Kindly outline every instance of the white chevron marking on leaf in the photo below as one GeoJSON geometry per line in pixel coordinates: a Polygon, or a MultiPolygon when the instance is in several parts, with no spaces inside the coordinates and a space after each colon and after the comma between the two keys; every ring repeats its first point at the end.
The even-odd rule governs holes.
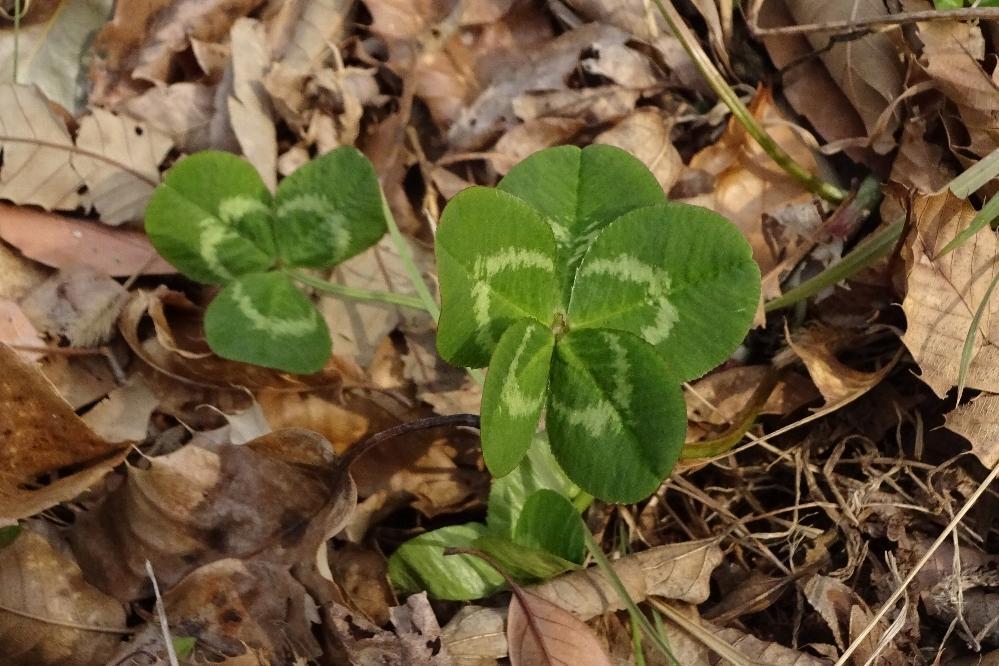
{"type": "Polygon", "coordinates": [[[266,213],[269,209],[264,203],[257,199],[252,197],[242,195],[239,195],[221,200],[219,204],[219,216],[223,221],[231,223],[237,221],[248,214],[257,213],[266,213]]]}
{"type": "Polygon", "coordinates": [[[222,264],[219,254],[221,245],[226,242],[239,239],[238,234],[215,217],[208,217],[201,220],[198,224],[200,233],[198,251],[200,256],[211,270],[217,275],[230,280],[234,275],[222,264]]]}
{"type": "Polygon", "coordinates": [[[614,398],[618,405],[629,407],[631,403],[632,386],[629,378],[630,366],[626,351],[616,335],[609,333],[603,333],[602,337],[611,355],[611,366],[613,371],[614,393],[614,398]]]}
{"type": "Polygon", "coordinates": [[[533,269],[550,273],[554,273],[554,263],[551,257],[539,251],[513,247],[508,247],[493,255],[477,257],[472,271],[474,283],[471,290],[473,299],[473,315],[477,326],[476,340],[483,347],[489,347],[496,341],[489,328],[490,319],[491,295],[488,280],[500,273],[510,270],[533,269]]]}
{"type": "Polygon", "coordinates": [[[619,416],[610,402],[601,398],[594,404],[584,407],[573,407],[565,403],[553,402],[553,406],[559,416],[567,421],[570,425],[583,428],[588,435],[595,438],[600,437],[607,432],[617,433],[621,431],[619,416]]]}
{"type": "Polygon", "coordinates": [[[345,226],[343,217],[334,204],[326,197],[316,194],[302,194],[283,202],[277,209],[277,215],[278,219],[290,213],[300,212],[311,213],[318,216],[327,229],[333,239],[334,245],[337,252],[343,252],[348,246],[351,240],[351,234],[345,226]]]}
{"type": "Polygon", "coordinates": [[[232,297],[242,315],[251,322],[254,328],[278,336],[302,337],[315,331],[317,314],[315,311],[303,317],[291,319],[279,319],[266,315],[258,310],[251,299],[244,291],[241,284],[237,282],[232,285],[232,297]]]}
{"type": "Polygon", "coordinates": [[[663,270],[645,263],[632,255],[623,254],[611,259],[595,259],[585,264],[580,274],[585,275],[593,274],[610,276],[621,281],[642,284],[646,286],[649,298],[656,310],[653,322],[641,329],[642,338],[655,346],[667,338],[672,327],[678,319],[677,309],[669,302],[668,297],[671,281],[669,275],[663,270]]]}
{"type": "Polygon", "coordinates": [[[501,405],[514,418],[532,415],[537,409],[540,395],[530,395],[523,391],[517,378],[517,374],[523,353],[529,344],[537,334],[537,330],[531,330],[521,341],[511,361],[506,381],[501,391],[500,400],[501,405]]]}

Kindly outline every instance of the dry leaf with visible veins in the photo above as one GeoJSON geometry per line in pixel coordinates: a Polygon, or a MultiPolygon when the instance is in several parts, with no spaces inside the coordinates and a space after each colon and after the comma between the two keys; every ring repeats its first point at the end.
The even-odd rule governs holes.
{"type": "Polygon", "coordinates": [[[0,548],[0,634],[3,638],[3,663],[7,666],[34,666],[56,664],[71,664],[75,666],[97,666],[109,663],[108,659],[123,635],[130,631],[125,627],[126,614],[121,604],[88,584],[77,565],[56,551],[44,537],[23,529],[13,543],[0,548]]]}
{"type": "Polygon", "coordinates": [[[788,334],[788,344],[804,363],[815,385],[826,400],[827,405],[849,402],[870,390],[888,375],[898,357],[878,370],[870,372],[856,370],[842,363],[836,356],[836,352],[851,344],[855,344],[856,340],[852,334],[841,330],[823,326],[813,326],[797,332],[793,337],[788,334]]]}
{"type": "Polygon", "coordinates": [[[124,484],[106,497],[100,506],[80,516],[69,532],[69,541],[82,569],[94,585],[121,600],[134,600],[148,595],[151,589],[144,562],[151,561],[161,587],[168,589],[198,567],[227,557],[287,564],[313,560],[319,544],[340,530],[356,504],[356,490],[351,476],[338,467],[330,444],[320,436],[306,430],[290,429],[271,433],[243,445],[200,446],[192,443],[170,454],[148,460],[148,468],[130,467],[124,484]]]}
{"type": "Polygon", "coordinates": [[[661,110],[651,107],[642,107],[624,119],[614,127],[598,135],[593,142],[611,145],[624,149],[640,159],[656,177],[665,192],[669,192],[678,179],[683,167],[682,159],[671,141],[670,134],[673,124],[672,120],[666,117],[661,110]]]}
{"type": "MultiPolygon", "coordinates": [[[[905,297],[902,304],[907,320],[907,328],[902,340],[920,367],[920,377],[941,399],[958,383],[963,345],[971,329],[974,316],[999,266],[999,244],[994,233],[984,230],[947,255],[936,258],[943,247],[972,222],[977,212],[968,201],[956,198],[948,189],[938,194],[917,196],[912,205],[913,228],[903,252],[908,270],[905,297]]],[[[974,344],[965,387],[999,393],[999,299],[991,298],[974,335],[974,344]]]]}
{"type": "Polygon", "coordinates": [[[96,435],[58,394],[34,364],[28,362],[7,346],[0,344],[0,405],[4,405],[3,417],[0,421],[0,496],[0,518],[17,519],[29,517],[61,502],[72,499],[98,482],[125,458],[129,444],[108,442],[96,435]],[[55,473],[67,467],[83,468],[40,487],[35,486],[37,477],[55,473]]]}
{"type": "Polygon", "coordinates": [[[961,405],[946,415],[945,427],[967,439],[971,444],[971,451],[985,467],[991,469],[999,463],[999,395],[983,394],[967,404],[961,405]]]}
{"type": "Polygon", "coordinates": [[[581,666],[610,666],[611,661],[593,630],[570,612],[518,586],[514,586],[514,593],[510,601],[506,627],[509,658],[512,666],[558,666],[562,664],[573,664],[581,666]]]}

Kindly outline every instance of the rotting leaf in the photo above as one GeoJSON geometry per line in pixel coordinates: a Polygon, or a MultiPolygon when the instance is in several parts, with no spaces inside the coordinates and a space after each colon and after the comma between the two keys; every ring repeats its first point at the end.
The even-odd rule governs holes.
{"type": "MultiPolygon", "coordinates": [[[[941,250],[960,230],[968,226],[976,213],[970,203],[945,190],[937,194],[917,196],[914,201],[912,234],[904,253],[908,270],[906,295],[902,304],[908,323],[903,341],[920,367],[920,377],[942,399],[958,382],[961,372],[962,348],[973,324],[976,311],[982,303],[999,266],[999,243],[993,233],[978,234],[974,243],[966,243],[944,256],[937,257],[941,250]]],[[[974,337],[971,360],[967,370],[967,388],[999,392],[999,318],[991,316],[999,311],[999,299],[992,298],[989,302],[974,337]]]]}
{"type": "Polygon", "coordinates": [[[7,406],[0,432],[5,444],[0,448],[0,518],[15,519],[29,517],[61,502],[72,499],[98,482],[125,458],[129,442],[111,443],[97,436],[56,392],[37,367],[23,359],[15,351],[0,343],[0,404],[7,406]],[[70,467],[83,468],[40,487],[35,485],[37,478],[70,467]]]}
{"type": "Polygon", "coordinates": [[[82,568],[94,585],[120,599],[133,600],[147,595],[149,583],[144,562],[151,561],[160,584],[167,589],[198,567],[228,557],[288,564],[312,558],[320,543],[342,528],[356,504],[356,490],[351,476],[337,469],[333,452],[327,440],[306,430],[287,429],[266,435],[243,445],[200,446],[192,443],[171,454],[150,459],[148,468],[130,467],[124,484],[105,498],[101,505],[81,516],[70,531],[68,538],[82,568]]]}
{"type": "Polygon", "coordinates": [[[85,579],[77,565],[58,551],[43,537],[29,530],[22,530],[13,543],[0,547],[0,635],[4,636],[4,663],[9,666],[35,666],[53,664],[72,664],[76,666],[97,666],[109,663],[108,659],[123,635],[130,631],[125,626],[126,615],[121,603],[92,587],[85,579]]]}

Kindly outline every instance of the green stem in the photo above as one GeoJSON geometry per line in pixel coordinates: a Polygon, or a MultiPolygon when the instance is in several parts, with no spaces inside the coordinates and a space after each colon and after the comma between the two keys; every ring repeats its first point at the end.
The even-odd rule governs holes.
{"type": "Polygon", "coordinates": [[[360,301],[378,302],[401,306],[422,311],[427,311],[423,301],[416,297],[388,292],[375,291],[341,285],[324,280],[312,277],[299,271],[285,269],[284,273],[294,280],[323,292],[360,301]]]}
{"type": "Polygon", "coordinates": [[[822,272],[765,304],[764,311],[770,312],[787,307],[805,299],[849,277],[879,258],[889,253],[902,233],[904,220],[900,219],[869,236],[851,252],[839,262],[827,268],[822,272]]]}
{"type": "Polygon", "coordinates": [[[391,237],[412,285],[416,291],[422,304],[422,309],[431,315],[435,321],[440,317],[440,308],[424,282],[421,272],[416,265],[411,251],[398,226],[383,194],[382,199],[383,211],[391,237]]]}
{"type": "Polygon", "coordinates": [[[827,200],[836,203],[844,199],[846,194],[842,189],[819,178],[800,165],[774,141],[753,116],[711,61],[670,2],[668,6],[661,0],[653,0],[659,11],[685,50],[692,59],[706,81],[746,131],[781,168],[810,191],[827,200]]]}

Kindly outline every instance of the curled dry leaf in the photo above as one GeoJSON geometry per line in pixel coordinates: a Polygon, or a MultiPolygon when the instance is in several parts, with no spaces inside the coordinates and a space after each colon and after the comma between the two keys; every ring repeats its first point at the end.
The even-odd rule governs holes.
{"type": "Polygon", "coordinates": [[[0,238],[18,249],[25,256],[52,268],[66,268],[73,265],[83,265],[115,277],[130,277],[137,274],[154,275],[174,274],[177,270],[158,255],[145,234],[136,230],[120,228],[116,229],[97,224],[23,207],[0,204],[0,238]]]}
{"type": "MultiPolygon", "coordinates": [[[[692,390],[685,394],[688,420],[715,426],[729,424],[748,402],[758,387],[773,370],[770,366],[756,365],[730,368],[714,372],[692,384],[692,390]]],[[[819,395],[813,384],[804,376],[795,372],[783,372],[776,386],[759,413],[766,414],[787,415],[799,408],[817,399],[819,395]]]]}
{"type": "Polygon", "coordinates": [[[150,459],[147,468],[130,467],[124,484],[106,497],[100,506],[82,515],[69,531],[69,541],[80,565],[94,585],[121,600],[132,600],[147,596],[150,590],[144,562],[151,561],[161,587],[168,589],[197,568],[225,557],[285,564],[313,560],[319,544],[341,529],[356,504],[356,490],[351,476],[337,466],[333,450],[324,438],[306,430],[286,429],[266,435],[243,445],[224,445],[207,448],[191,443],[171,454],[150,459]]]}
{"type": "Polygon", "coordinates": [[[515,588],[509,606],[506,627],[509,658],[512,666],[556,666],[562,664],[577,664],[581,666],[610,666],[611,661],[599,639],[584,622],[568,611],[526,590],[515,588]]]}
{"type": "MultiPolygon", "coordinates": [[[[312,634],[306,590],[291,574],[287,565],[269,562],[223,559],[203,566],[186,576],[162,595],[164,606],[174,636],[196,639],[192,663],[213,662],[220,656],[232,658],[244,655],[258,658],[249,663],[294,663],[296,659],[312,660],[322,652],[312,634]]],[[[128,644],[121,646],[111,663],[130,663],[130,659],[147,658],[153,654],[167,663],[167,652],[162,628],[155,616],[151,622],[139,630],[128,644]]]]}
{"type": "Polygon", "coordinates": [[[215,43],[227,35],[233,22],[260,4],[259,0],[128,0],[116,3],[114,18],[103,27],[96,39],[94,46],[95,57],[89,73],[93,86],[90,98],[90,104],[112,108],[122,101],[156,84],[167,84],[175,62],[190,45],[192,39],[215,43]]]}
{"type": "Polygon", "coordinates": [[[13,666],[45,666],[51,664],[72,664],[76,666],[97,666],[109,663],[108,659],[128,629],[124,628],[126,616],[122,604],[88,584],[77,565],[62,555],[42,536],[23,529],[13,543],[0,548],[0,634],[3,638],[4,665],[13,666]]]}
{"type": "Polygon", "coordinates": [[[868,372],[853,369],[841,362],[836,355],[837,351],[857,342],[851,333],[829,327],[813,326],[788,337],[788,344],[804,363],[815,385],[826,400],[826,405],[845,404],[859,397],[871,389],[887,376],[901,355],[897,353],[892,361],[876,371],[868,372]]]}
{"type": "Polygon", "coordinates": [[[38,369],[7,346],[0,344],[0,403],[6,407],[0,430],[4,443],[0,450],[0,518],[13,519],[26,518],[55,505],[74,498],[98,482],[125,458],[129,442],[109,442],[96,435],[58,394],[38,369]],[[55,473],[72,466],[79,470],[39,487],[35,485],[37,477],[55,473]]]}
{"type": "MultiPolygon", "coordinates": [[[[946,191],[936,194],[915,196],[912,213],[913,227],[903,252],[907,266],[906,295],[902,304],[908,324],[902,340],[920,367],[920,377],[941,399],[958,383],[964,342],[972,328],[974,316],[982,302],[999,266],[999,242],[994,234],[984,231],[945,256],[937,256],[945,245],[970,224],[977,213],[970,203],[946,191]]],[[[966,387],[998,393],[999,386],[999,299],[991,298],[974,334],[974,343],[966,380],[966,387]]]]}

